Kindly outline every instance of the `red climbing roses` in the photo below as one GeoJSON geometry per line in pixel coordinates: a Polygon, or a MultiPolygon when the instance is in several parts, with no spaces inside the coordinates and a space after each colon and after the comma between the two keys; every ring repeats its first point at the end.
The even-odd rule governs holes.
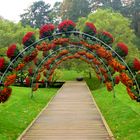
{"type": "Polygon", "coordinates": [[[35,39],[34,32],[29,32],[27,33],[26,33],[22,40],[23,45],[27,47],[28,46],[35,42],[35,39]]]}
{"type": "Polygon", "coordinates": [[[113,38],[112,34],[106,31],[102,31],[104,32],[99,32],[98,35],[99,39],[103,41],[105,43],[109,45],[113,43],[114,42],[114,38],[113,38]]]}
{"type": "Polygon", "coordinates": [[[96,33],[96,28],[94,24],[90,22],[86,22],[83,32],[90,35],[95,35],[96,33]]]}
{"type": "Polygon", "coordinates": [[[0,91],[0,103],[5,103],[3,102],[7,101],[11,94],[12,90],[10,87],[5,87],[1,90],[0,91]]]}
{"type": "Polygon", "coordinates": [[[65,20],[61,22],[58,26],[59,31],[61,32],[65,32],[74,30],[76,25],[72,20],[65,20]]]}
{"type": "Polygon", "coordinates": [[[121,42],[119,44],[118,42],[116,49],[115,48],[116,53],[117,53],[122,57],[124,57],[128,55],[128,49],[127,45],[121,42]]]}
{"type": "Polygon", "coordinates": [[[51,36],[53,34],[55,27],[53,24],[45,24],[47,25],[43,25],[40,29],[40,38],[45,38],[43,37],[51,36]]]}
{"type": "Polygon", "coordinates": [[[16,44],[11,44],[13,45],[10,45],[7,51],[7,57],[11,59],[15,58],[19,52],[19,50],[17,48],[16,44]]]}

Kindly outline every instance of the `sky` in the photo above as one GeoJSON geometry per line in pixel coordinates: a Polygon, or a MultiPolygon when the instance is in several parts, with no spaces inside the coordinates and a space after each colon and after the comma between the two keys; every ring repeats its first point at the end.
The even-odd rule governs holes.
{"type": "MultiPolygon", "coordinates": [[[[24,13],[24,9],[26,9],[34,2],[39,0],[0,0],[0,16],[2,16],[4,18],[14,22],[18,22],[20,19],[20,14],[23,14],[24,13]]],[[[46,3],[50,3],[52,6],[55,2],[59,1],[63,1],[61,0],[42,0],[46,2],[46,3]]]]}

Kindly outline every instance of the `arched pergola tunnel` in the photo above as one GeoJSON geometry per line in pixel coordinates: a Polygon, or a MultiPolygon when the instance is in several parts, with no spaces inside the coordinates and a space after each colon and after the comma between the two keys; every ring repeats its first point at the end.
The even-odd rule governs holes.
{"type": "MultiPolygon", "coordinates": [[[[81,59],[94,66],[95,64],[98,69],[98,73],[95,69],[95,66],[94,68],[95,72],[99,74],[100,73],[102,83],[104,78],[104,77],[110,77],[112,85],[114,84],[113,79],[113,77],[108,67],[101,58],[97,56],[94,52],[92,52],[86,48],[81,46],[66,46],[65,48],[61,48],[52,52],[52,53],[43,59],[38,66],[36,71],[35,72],[33,77],[32,82],[33,83],[35,77],[36,80],[36,73],[38,73],[39,69],[42,69],[42,65],[44,66],[45,65],[44,62],[46,62],[46,66],[48,66],[50,63],[52,67],[48,69],[48,73],[47,74],[48,78],[46,79],[50,80],[50,78],[52,75],[55,69],[62,61],[66,61],[68,59],[77,58],[81,59]],[[77,51],[75,52],[71,52],[71,48],[73,47],[78,48],[76,49],[77,51]],[[51,55],[51,57],[52,61],[51,63],[49,59],[48,59],[51,55]],[[80,53],[84,53],[83,50],[85,50],[85,56],[80,53]],[[95,62],[99,62],[97,63],[101,65],[96,65],[95,62]],[[104,71],[107,72],[107,76],[105,75],[104,71]],[[56,56],[57,52],[61,52],[58,55],[57,54],[56,56]],[[78,49],[80,49],[81,51],[80,50],[77,54],[78,49]],[[86,52],[87,50],[88,52],[87,54],[86,52]],[[54,56],[55,57],[52,57],[53,54],[54,56]],[[101,70],[102,67],[102,72],[101,70]],[[54,58],[53,60],[52,58],[53,58],[54,58]],[[94,62],[93,60],[94,58],[94,62]],[[54,64],[54,68],[53,66],[54,64]]],[[[30,86],[32,87],[33,84],[30,86]]],[[[113,85],[112,88],[113,90],[113,85]]]]}
{"type": "MultiPolygon", "coordinates": [[[[54,30],[53,25],[51,24],[44,25],[40,30],[40,38],[37,42],[35,39],[34,33],[28,32],[23,38],[24,49],[20,52],[16,47],[16,45],[13,45],[8,48],[7,55],[10,59],[10,63],[8,66],[4,58],[0,58],[0,70],[2,74],[0,80],[1,85],[0,96],[0,102],[5,102],[11,94],[11,89],[9,86],[13,84],[16,81],[17,75],[22,69],[36,58],[42,53],[43,54],[41,60],[36,67],[35,71],[32,75],[31,84],[32,91],[37,90],[38,86],[34,87],[34,83],[39,81],[40,77],[39,73],[42,73],[47,70],[47,81],[50,80],[54,71],[61,62],[70,59],[75,58],[83,60],[92,65],[98,77],[101,77],[101,81],[107,85],[109,91],[114,90],[115,82],[115,72],[119,73],[119,76],[117,76],[117,82],[119,79],[127,87],[127,91],[131,98],[138,101],[140,100],[140,79],[139,81],[140,74],[140,70],[139,66],[133,67],[125,62],[124,58],[127,54],[127,49],[126,45],[122,43],[118,43],[118,45],[115,50],[111,47],[113,42],[113,38],[110,33],[104,32],[96,34],[96,30],[95,25],[91,23],[86,25],[84,32],[80,32],[75,30],[75,24],[69,20],[61,22],[58,28],[60,30],[53,34],[54,30]]],[[[140,63],[137,59],[137,61],[140,66],[140,63]]]]}

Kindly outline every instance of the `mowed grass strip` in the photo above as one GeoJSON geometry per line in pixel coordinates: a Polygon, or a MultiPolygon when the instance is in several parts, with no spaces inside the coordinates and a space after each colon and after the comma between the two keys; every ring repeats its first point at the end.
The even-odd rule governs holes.
{"type": "Polygon", "coordinates": [[[126,91],[125,87],[121,84],[119,84],[119,85],[115,87],[116,97],[117,98],[113,98],[113,93],[108,92],[105,87],[92,91],[94,97],[102,113],[111,129],[114,135],[117,140],[136,140],[140,139],[140,103],[134,102],[136,101],[131,100],[126,91]]]}
{"type": "Polygon", "coordinates": [[[34,92],[34,97],[32,100],[30,97],[31,88],[16,87],[12,87],[13,90],[10,98],[6,103],[2,104],[0,104],[0,140],[15,140],[26,128],[39,113],[43,108],[57,92],[57,89],[45,88],[41,88],[34,92]]]}

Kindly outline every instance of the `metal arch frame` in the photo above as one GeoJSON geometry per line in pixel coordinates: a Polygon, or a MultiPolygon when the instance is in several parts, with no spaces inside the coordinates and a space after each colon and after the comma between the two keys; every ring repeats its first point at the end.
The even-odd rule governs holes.
{"type": "MultiPolygon", "coordinates": [[[[88,60],[88,61],[93,69],[94,69],[97,74],[97,70],[96,72],[95,67],[97,68],[100,73],[100,74],[103,79],[103,75],[100,70],[98,65],[96,65],[89,60],[89,59],[85,58],[81,55],[79,56],[83,58],[86,60],[88,60]]],[[[55,65],[56,67],[55,63],[51,64],[54,66],[55,65]]],[[[58,63],[58,61],[60,60],[56,59],[58,63]]],[[[79,59],[77,58],[72,58],[75,59],[79,59]]],[[[64,55],[62,56],[66,56],[68,55],[64,55]]],[[[72,55],[71,54],[71,56],[72,56],[72,55]]],[[[69,59],[70,59],[70,58],[69,57],[69,59]]],[[[83,59],[83,61],[84,61],[84,60],[83,59]]],[[[54,67],[53,66],[53,68],[54,68],[54,67]]],[[[49,72],[49,71],[48,70],[48,72],[49,72]]],[[[103,82],[103,81],[102,80],[102,82],[103,82]]]]}
{"type": "MultiPolygon", "coordinates": [[[[101,84],[103,84],[103,74],[101,73],[101,70],[100,70],[98,65],[96,65],[93,63],[89,59],[87,59],[81,55],[81,54],[80,57],[84,58],[85,60],[81,60],[81,61],[84,61],[87,60],[89,63],[91,65],[92,69],[94,69],[95,73],[97,74],[97,72],[95,68],[97,68],[99,72],[99,74],[101,76],[102,79],[101,79],[101,84]]],[[[54,62],[53,65],[54,66],[53,68],[56,66],[54,62]],[[55,66],[54,65],[55,65],[55,66]]],[[[79,59],[79,58],[73,58],[73,59],[79,59]]],[[[69,58],[69,59],[71,59],[69,58]]],[[[66,55],[65,55],[66,56],[66,55]]],[[[72,55],[71,56],[72,56],[72,55]]],[[[57,67],[56,67],[57,68],[57,67]]]]}
{"type": "MultiPolygon", "coordinates": [[[[97,41],[103,44],[104,45],[117,55],[117,56],[125,65],[133,78],[136,84],[137,90],[138,88],[139,96],[140,94],[140,88],[136,79],[133,73],[127,64],[119,54],[114,51],[116,50],[114,50],[108,45],[101,40],[94,36],[92,36],[88,34],[82,32],[76,31],[68,31],[70,32],[65,32],[68,33],[73,34],[71,33],[75,34],[74,33],[81,35],[86,35],[84,36],[89,37],[96,40],[97,41]]],[[[14,63],[16,59],[20,57],[20,55],[22,55],[25,51],[31,47],[33,47],[33,45],[38,44],[38,43],[47,39],[51,37],[53,37],[58,36],[63,34],[62,32],[60,33],[56,33],[51,36],[43,38],[30,45],[23,50],[21,50],[23,51],[19,53],[15,58],[15,59],[12,60],[9,65],[4,72],[0,80],[0,83],[2,83],[4,77],[7,72],[12,64],[14,63]]]]}
{"type": "MultiPolygon", "coordinates": [[[[43,59],[40,63],[36,69],[36,72],[35,70],[34,74],[32,78],[31,87],[31,98],[33,94],[33,91],[32,90],[34,78],[36,74],[39,69],[48,58],[52,55],[59,51],[64,49],[65,48],[60,48],[52,52],[50,53],[52,54],[50,54],[43,59]]],[[[87,50],[94,56],[96,56],[99,61],[102,62],[102,63],[107,71],[108,71],[111,78],[111,79],[113,86],[113,92],[115,93],[114,90],[114,84],[112,76],[110,71],[106,65],[101,58],[97,57],[97,55],[95,55],[95,53],[82,46],[78,46],[74,45],[77,47],[79,47],[83,49],[83,50],[87,50]]],[[[71,48],[71,46],[66,46],[68,47],[64,47],[67,48],[71,48]]],[[[115,94],[114,95],[115,98],[115,94]]]]}

